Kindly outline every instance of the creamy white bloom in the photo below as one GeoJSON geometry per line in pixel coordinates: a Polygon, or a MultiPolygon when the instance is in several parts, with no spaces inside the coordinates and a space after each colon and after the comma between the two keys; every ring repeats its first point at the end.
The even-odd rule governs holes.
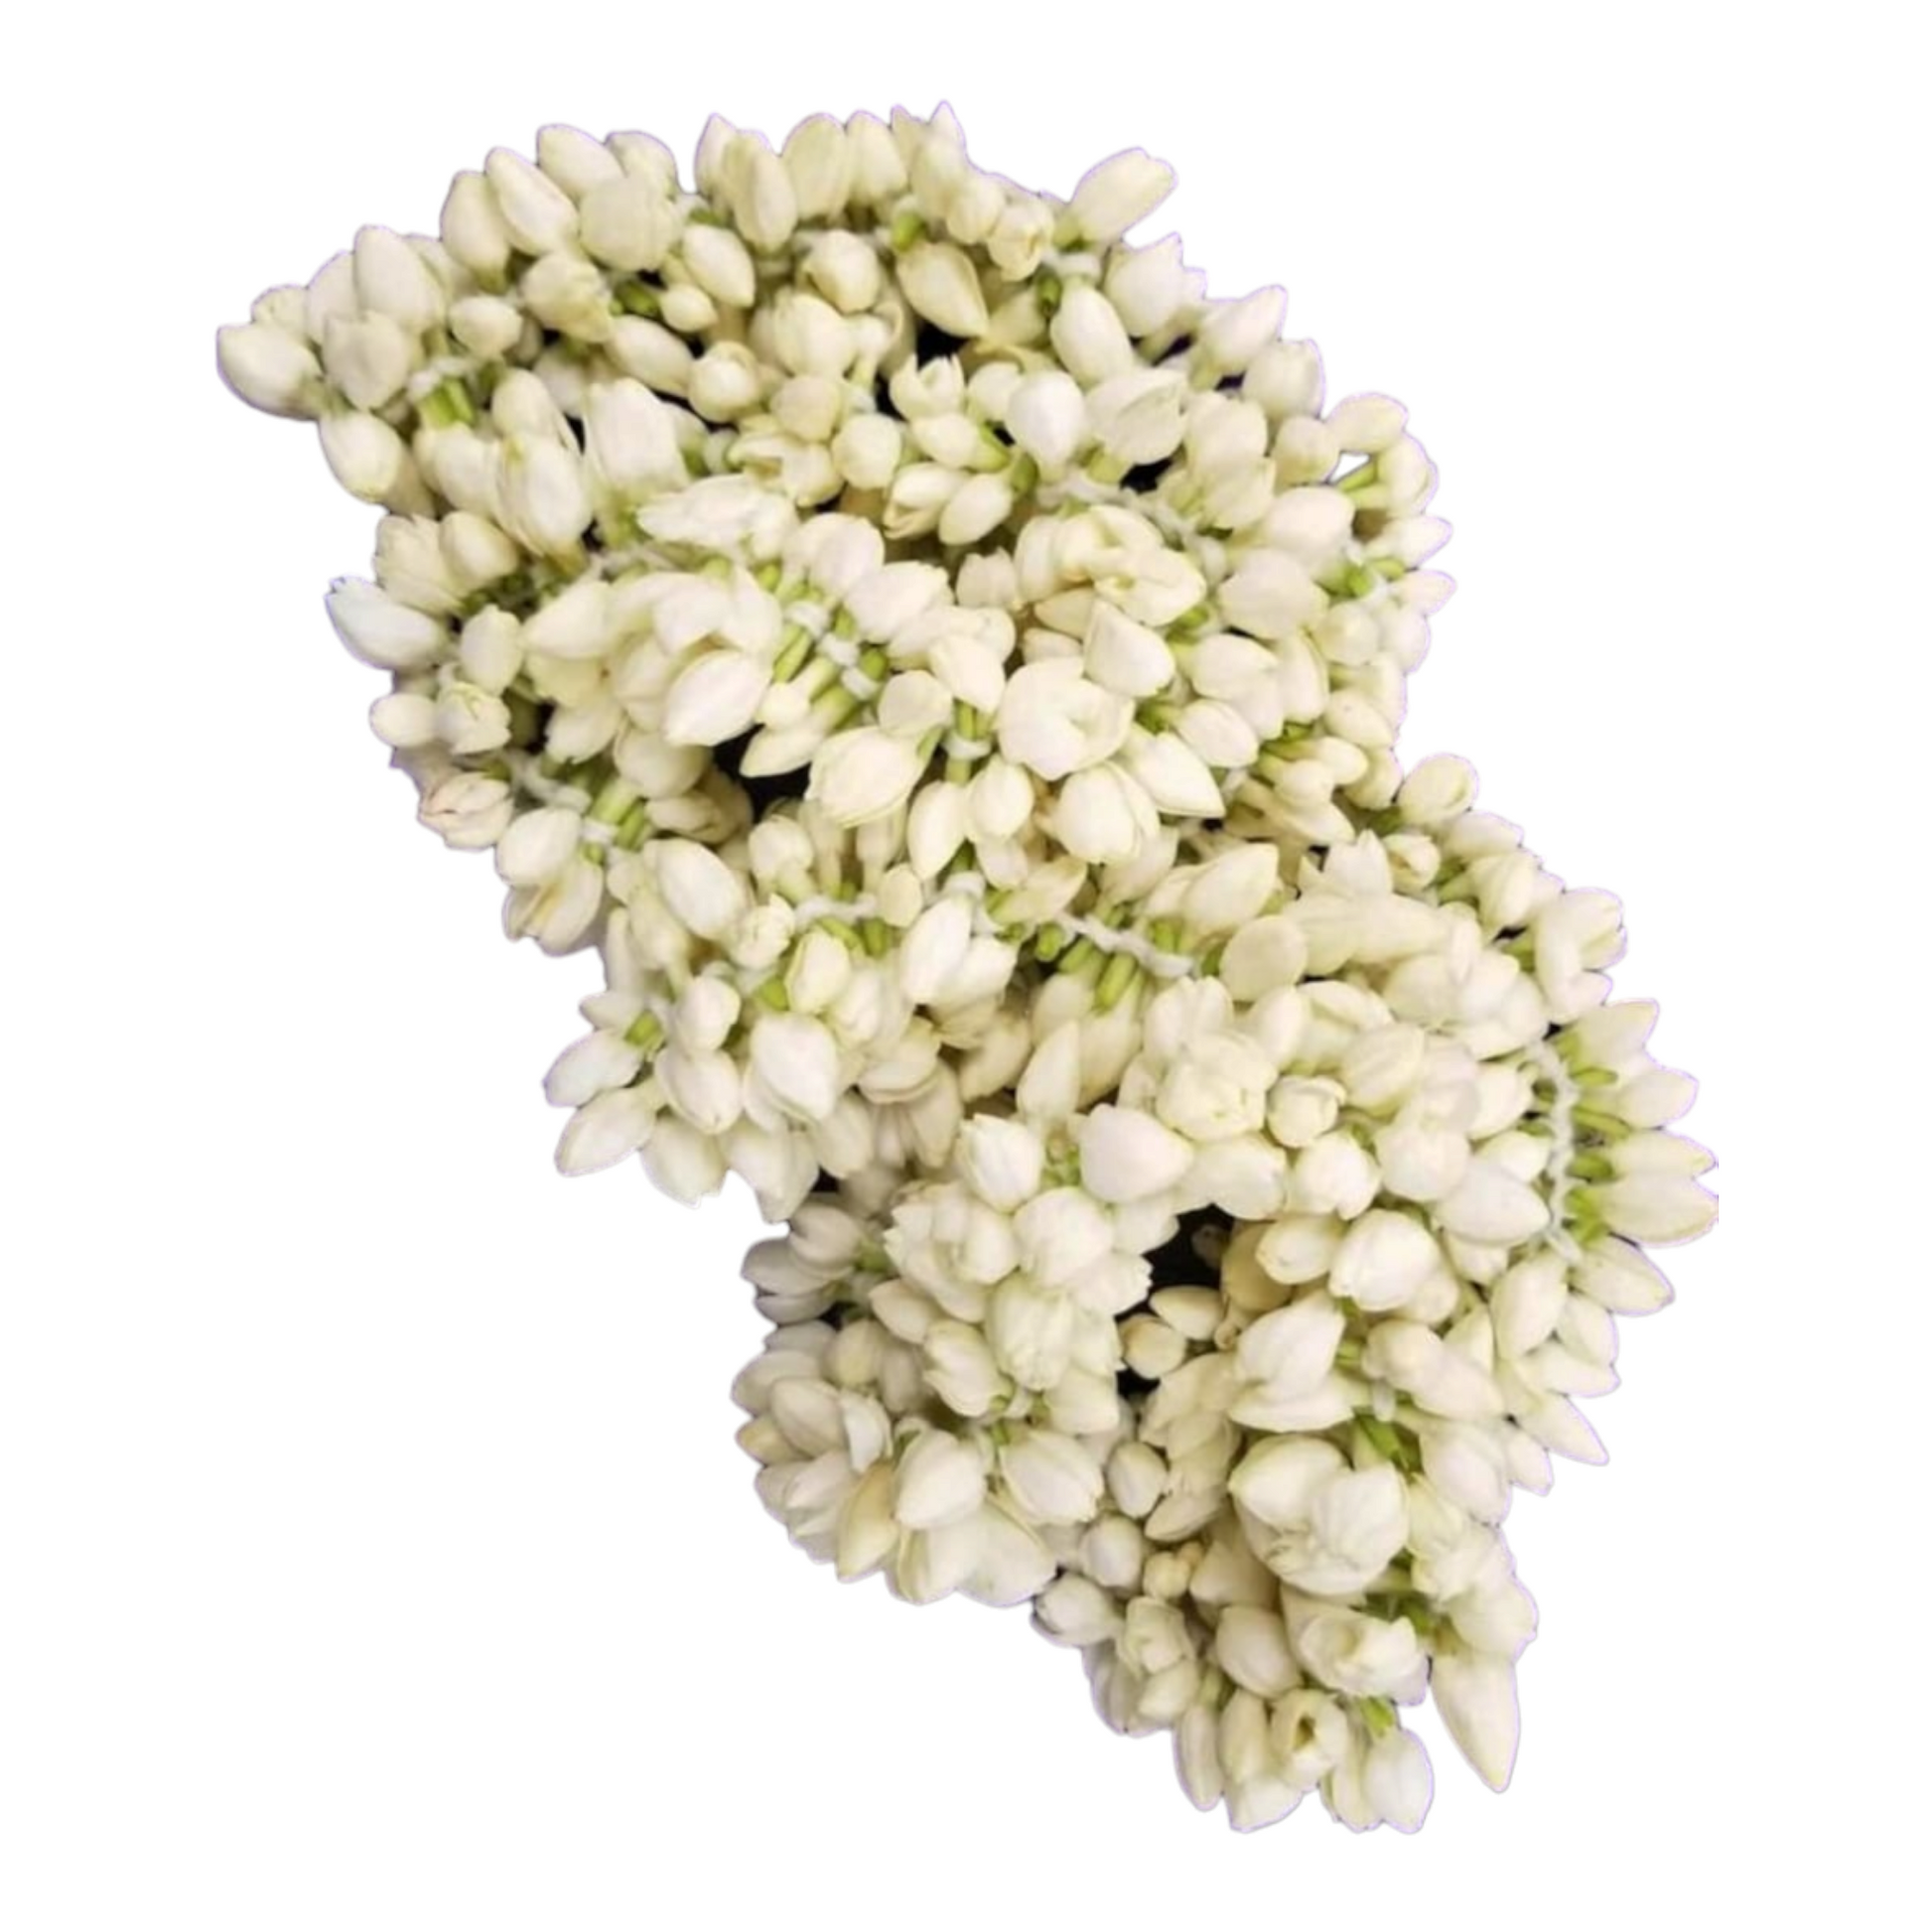
{"type": "Polygon", "coordinates": [[[1090,1521],[1105,1488],[1102,1470],[1089,1449],[1073,1439],[1049,1430],[1022,1429],[999,1451],[999,1474],[1018,1508],[1034,1522],[1052,1526],[1090,1521]]]}
{"type": "Polygon", "coordinates": [[[783,1116],[805,1123],[823,1120],[831,1112],[841,1087],[836,1040],[823,1023],[808,1016],[776,1013],[758,1020],[750,1035],[750,1063],[753,1074],[783,1116]]]}
{"type": "Polygon", "coordinates": [[[898,1461],[894,1479],[893,1514],[907,1529],[930,1531],[975,1516],[986,1494],[986,1473],[980,1454],[965,1441],[939,1430],[926,1430],[912,1438],[898,1461]]]}
{"type": "Polygon", "coordinates": [[[1094,1109],[1081,1124],[1078,1140],[1082,1185],[1102,1201],[1125,1202],[1168,1191],[1188,1172],[1194,1157],[1190,1144],[1145,1111],[1107,1105],[1094,1109]]]}

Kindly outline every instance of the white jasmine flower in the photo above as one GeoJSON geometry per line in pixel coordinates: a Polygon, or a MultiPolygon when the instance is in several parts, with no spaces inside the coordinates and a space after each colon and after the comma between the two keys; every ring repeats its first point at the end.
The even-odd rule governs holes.
{"type": "Polygon", "coordinates": [[[271,414],[290,417],[312,417],[320,413],[322,393],[321,369],[312,346],[301,339],[269,324],[252,323],[226,327],[217,332],[217,359],[219,370],[229,387],[249,405],[271,414]]]}
{"type": "Polygon", "coordinates": [[[999,1474],[1014,1503],[1027,1518],[1043,1525],[1077,1524],[1091,1520],[1105,1488],[1102,1470],[1090,1451],[1079,1442],[1049,1430],[1022,1429],[999,1451],[999,1474]]]}
{"type": "Polygon", "coordinates": [[[933,1530],[976,1516],[986,1492],[985,1468],[978,1452],[965,1441],[939,1430],[926,1430],[913,1437],[898,1461],[894,1482],[893,1514],[901,1525],[910,1530],[933,1530]]]}
{"type": "Polygon", "coordinates": [[[1518,1741],[1519,1722],[1513,1665],[1505,1659],[1474,1654],[1437,1654],[1430,1669],[1430,1693],[1449,1732],[1469,1763],[1492,1788],[1502,1790],[1510,1780],[1518,1741]]]}
{"type": "Polygon", "coordinates": [[[1188,1172],[1194,1157],[1189,1143],[1144,1111],[1105,1105],[1090,1112],[1078,1131],[1082,1185],[1103,1202],[1126,1202],[1169,1191],[1188,1172]]]}
{"type": "Polygon", "coordinates": [[[1095,242],[1113,242],[1158,207],[1172,194],[1175,183],[1173,168],[1136,148],[1116,155],[1090,169],[1075,188],[1068,208],[1082,235],[1095,242]]]}
{"type": "Polygon", "coordinates": [[[1385,1209],[1371,1209],[1354,1222],[1338,1243],[1328,1271],[1329,1292],[1363,1310],[1379,1312],[1401,1308],[1444,1263],[1439,1246],[1421,1222],[1407,1214],[1385,1209]]]}
{"type": "Polygon", "coordinates": [[[833,822],[848,827],[863,825],[893,813],[905,802],[927,760],[915,743],[873,727],[839,735],[827,740],[813,759],[808,796],[819,802],[833,822]]]}
{"type": "Polygon", "coordinates": [[[1053,349],[1069,373],[1085,387],[1091,388],[1135,368],[1137,361],[1132,343],[1117,311],[1098,288],[1087,286],[1068,289],[1052,319],[1049,334],[1053,349]]]}
{"type": "Polygon", "coordinates": [[[897,279],[907,302],[918,314],[948,334],[969,340],[985,334],[989,319],[985,299],[969,255],[951,243],[920,242],[910,249],[897,264],[897,279]]]}
{"type": "Polygon", "coordinates": [[[362,660],[392,670],[410,670],[433,662],[449,649],[451,637],[444,623],[428,614],[408,608],[377,587],[362,580],[342,579],[334,586],[326,602],[330,618],[344,643],[362,660]]]}
{"type": "Polygon", "coordinates": [[[824,1119],[831,1111],[841,1087],[836,1040],[822,1022],[804,1015],[774,1014],[759,1019],[750,1035],[750,1066],[759,1089],[785,1118],[806,1123],[824,1119]]]}

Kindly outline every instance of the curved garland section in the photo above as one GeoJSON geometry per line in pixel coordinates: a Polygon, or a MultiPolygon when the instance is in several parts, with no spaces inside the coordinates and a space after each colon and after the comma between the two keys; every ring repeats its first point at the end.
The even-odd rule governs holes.
{"type": "Polygon", "coordinates": [[[1671,1131],[1695,1086],[1646,1052],[1655,1008],[1608,998],[1623,935],[1614,897],[1565,887],[1476,796],[1463,760],[1396,759],[1406,686],[1444,597],[1433,465],[1386,396],[1326,401],[1319,351],[1283,336],[1283,291],[1213,298],[1175,239],[1123,240],[1171,192],[1172,171],[1136,150],[1099,164],[1062,201],[980,169],[947,111],[803,121],[779,148],[714,118],[687,188],[661,142],[545,128],[533,163],[503,148],[452,184],[437,238],[366,227],[305,285],[273,288],[217,340],[223,377],[257,409],[312,422],[343,486],[382,508],[372,580],[338,581],[328,610],[345,645],[390,678],[370,717],[449,845],[494,852],[510,936],[603,953],[607,982],[547,1079],[567,1173],[638,1158],[659,1188],[689,1202],[737,1173],[785,1231],[747,1260],[771,1334],[735,1385],[761,1499],[807,1554],[909,1599],[1030,1603],[1038,1629],[1081,1653],[1101,1717],[1121,1731],[1171,1730],[1183,1789],[1243,1830],[1274,1822],[1313,1791],[1349,1827],[1420,1824],[1433,1773],[1401,1711],[1428,1697],[1479,1776],[1501,1788],[1517,1748],[1514,1666],[1537,1622],[1500,1528],[1514,1487],[1548,1488],[1552,1456],[1602,1459],[1577,1401],[1615,1387],[1616,1319],[1670,1299],[1642,1245],[1690,1239],[1714,1219],[1707,1151],[1671,1131]]]}

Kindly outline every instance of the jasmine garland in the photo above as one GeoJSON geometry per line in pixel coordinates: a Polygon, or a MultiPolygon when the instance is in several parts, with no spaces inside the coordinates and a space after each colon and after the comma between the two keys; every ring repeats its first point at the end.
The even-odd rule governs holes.
{"type": "Polygon", "coordinates": [[[661,1189],[694,1201],[737,1173],[785,1231],[747,1261],[771,1336],[735,1386],[761,1498],[808,1554],[919,1603],[953,1592],[1032,1608],[1041,1632],[1081,1652],[1101,1717],[1123,1731],[1171,1730],[1183,1789],[1243,1830],[1281,1818],[1312,1790],[1351,1828],[1421,1823],[1433,1773],[1399,1713],[1429,1696],[1477,1774],[1500,1788],[1517,1748],[1514,1666],[1537,1621],[1500,1530],[1514,1487],[1548,1488],[1551,1456],[1602,1459],[1578,1401],[1615,1387],[1616,1320],[1670,1299],[1642,1245],[1691,1239],[1713,1220],[1708,1152],[1671,1131],[1695,1086],[1646,1052],[1654,1007],[1609,999],[1621,909],[1550,874],[1452,757],[1402,767],[1393,745],[1444,579],[1433,465],[1386,396],[1326,401],[1319,351],[1283,336],[1283,291],[1214,298],[1175,240],[1124,241],[1173,186],[1170,169],[1136,151],[1100,163],[1061,201],[980,170],[944,110],[804,120],[779,148],[713,118],[687,190],[661,142],[545,128],[534,164],[502,148],[452,184],[437,239],[367,227],[305,286],[272,289],[217,344],[225,380],[258,409],[314,422],[337,480],[382,509],[372,581],[339,581],[328,609],[346,647],[390,678],[371,720],[449,845],[494,853],[510,935],[602,954],[607,984],[546,1079],[572,1173],[638,1158],[661,1189]]]}

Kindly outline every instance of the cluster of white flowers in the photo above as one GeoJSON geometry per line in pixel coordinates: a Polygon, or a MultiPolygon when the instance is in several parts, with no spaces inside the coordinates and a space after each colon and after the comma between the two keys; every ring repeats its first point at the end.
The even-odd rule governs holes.
{"type": "Polygon", "coordinates": [[[1710,1222],[1706,1152],[1668,1131],[1694,1087],[1647,1056],[1650,1006],[1607,1003],[1620,908],[1548,874],[1450,757],[1402,769],[1392,748],[1443,579],[1432,465],[1387,397],[1325,401],[1315,346],[1282,339],[1283,292],[1211,299],[1176,242],[1122,239],[1172,189],[1171,170],[1137,151],[1101,163],[1061,202],[978,169],[948,111],[804,120],[780,147],[713,119],[688,190],[655,139],[545,128],[533,164],[501,148],[451,187],[438,239],[367,227],[305,286],[273,289],[218,344],[228,383],[257,408],[313,420],[338,480],[383,508],[372,582],[339,582],[329,610],[349,650],[392,675],[371,719],[450,845],[494,851],[509,930],[557,953],[597,944],[608,979],[548,1079],[571,1173],[639,1158],[659,1187],[694,1200],[737,1173],[787,1231],[747,1264],[773,1333],[736,1387],[764,1501],[808,1552],[913,1599],[1032,1600],[1040,1629],[1083,1652],[1100,1712],[1120,1729],[1172,1728],[1184,1788],[1244,1829],[1281,1817],[1311,1789],[1350,1826],[1420,1823],[1432,1774],[1396,1709],[1430,1694],[1476,1770],[1500,1786],[1515,1753],[1514,1663],[1535,1623],[1498,1527],[1514,1485],[1547,1487],[1550,1455],[1601,1456],[1575,1400],[1614,1387],[1615,1314],[1660,1307],[1670,1292],[1635,1243],[1687,1239],[1710,1222]]]}

